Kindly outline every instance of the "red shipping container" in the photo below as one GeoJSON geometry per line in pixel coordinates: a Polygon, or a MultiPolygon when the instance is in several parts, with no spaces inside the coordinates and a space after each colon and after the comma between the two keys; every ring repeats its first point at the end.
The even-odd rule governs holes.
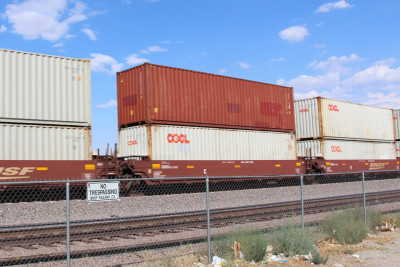
{"type": "Polygon", "coordinates": [[[212,74],[145,63],[136,67],[117,73],[118,107],[119,129],[129,126],[148,123],[233,128],[294,132],[293,88],[252,81],[212,74]]]}

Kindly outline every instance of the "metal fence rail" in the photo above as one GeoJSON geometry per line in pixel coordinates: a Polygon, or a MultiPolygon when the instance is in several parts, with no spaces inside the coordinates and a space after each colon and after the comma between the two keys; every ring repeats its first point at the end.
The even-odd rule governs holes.
{"type": "Polygon", "coordinates": [[[129,265],[148,266],[147,263],[165,261],[184,255],[198,255],[198,260],[209,264],[213,255],[217,254],[218,238],[223,235],[242,228],[260,231],[282,225],[289,220],[300,225],[303,233],[306,224],[321,220],[333,210],[357,206],[363,208],[366,221],[366,206],[372,205],[383,212],[396,211],[398,205],[384,205],[383,202],[398,201],[400,190],[400,171],[394,171],[381,177],[377,172],[322,174],[290,176],[228,177],[200,177],[149,179],[159,185],[146,187],[142,185],[146,179],[129,179],[93,180],[90,189],[86,187],[87,180],[73,180],[59,181],[58,186],[54,188],[54,181],[20,182],[0,182],[0,188],[5,189],[0,194],[0,266],[41,263],[51,265],[55,263],[62,266],[102,265],[106,266],[129,265]],[[138,185],[133,191],[122,190],[122,185],[128,181],[138,185]],[[118,189],[118,197],[112,198],[116,185],[118,189]],[[104,192],[109,193],[110,198],[100,198],[104,192]],[[173,180],[172,184],[167,182],[173,180]]]}

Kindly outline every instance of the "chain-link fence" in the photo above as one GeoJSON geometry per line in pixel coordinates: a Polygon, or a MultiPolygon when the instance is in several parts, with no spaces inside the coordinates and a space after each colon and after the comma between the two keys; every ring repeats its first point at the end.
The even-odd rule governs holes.
{"type": "Polygon", "coordinates": [[[291,223],[299,226],[298,231],[304,235],[304,226],[318,223],[334,210],[357,206],[366,211],[366,206],[372,206],[383,212],[398,211],[398,200],[400,189],[400,172],[394,171],[383,174],[375,172],[263,177],[208,177],[161,179],[117,179],[85,181],[76,180],[55,182],[15,183],[0,182],[0,233],[0,266],[23,264],[35,266],[171,266],[180,261],[179,265],[190,266],[194,262],[211,263],[211,256],[223,254],[227,250],[238,250],[231,233],[248,235],[268,231],[291,223]]]}

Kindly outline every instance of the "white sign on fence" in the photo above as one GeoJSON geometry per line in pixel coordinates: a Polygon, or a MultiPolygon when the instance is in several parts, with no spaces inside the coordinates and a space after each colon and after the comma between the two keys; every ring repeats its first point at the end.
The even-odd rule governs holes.
{"type": "Polygon", "coordinates": [[[119,195],[119,182],[117,181],[115,182],[89,182],[87,185],[87,201],[91,202],[104,201],[120,200],[119,195]]]}

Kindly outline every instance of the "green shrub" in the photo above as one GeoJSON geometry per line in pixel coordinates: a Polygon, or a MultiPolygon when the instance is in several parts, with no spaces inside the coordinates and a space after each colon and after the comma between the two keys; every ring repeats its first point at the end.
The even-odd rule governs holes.
{"type": "Polygon", "coordinates": [[[269,241],[272,245],[274,249],[274,254],[278,254],[282,253],[286,255],[286,256],[290,256],[298,254],[307,254],[313,251],[313,245],[314,241],[310,237],[310,235],[305,235],[303,239],[302,231],[301,227],[296,225],[293,223],[288,223],[288,224],[275,230],[272,234],[269,241]]]}
{"type": "Polygon", "coordinates": [[[383,223],[384,219],[384,217],[380,211],[367,209],[367,220],[368,226],[370,230],[375,230],[377,226],[381,225],[383,223]]]}
{"type": "Polygon", "coordinates": [[[344,252],[346,254],[353,255],[355,252],[351,249],[345,249],[344,252]]]}
{"type": "Polygon", "coordinates": [[[326,264],[329,258],[329,255],[325,256],[325,257],[321,255],[319,251],[317,250],[315,250],[311,252],[312,258],[312,263],[316,264],[317,265],[322,264],[326,264]]]}
{"type": "Polygon", "coordinates": [[[367,224],[365,224],[364,217],[364,210],[361,208],[352,208],[344,211],[334,213],[323,221],[322,226],[323,231],[331,238],[337,240],[341,244],[355,244],[360,242],[367,236],[370,229],[373,229],[382,222],[382,216],[379,212],[370,210],[367,213],[367,224]]]}
{"type": "Polygon", "coordinates": [[[220,237],[216,239],[212,246],[214,254],[219,256],[219,257],[223,258],[229,262],[234,260],[234,249],[233,251],[234,242],[240,243],[241,247],[241,251],[246,261],[261,261],[265,254],[266,246],[266,241],[264,235],[266,233],[258,232],[246,229],[240,229],[220,237]]]}

